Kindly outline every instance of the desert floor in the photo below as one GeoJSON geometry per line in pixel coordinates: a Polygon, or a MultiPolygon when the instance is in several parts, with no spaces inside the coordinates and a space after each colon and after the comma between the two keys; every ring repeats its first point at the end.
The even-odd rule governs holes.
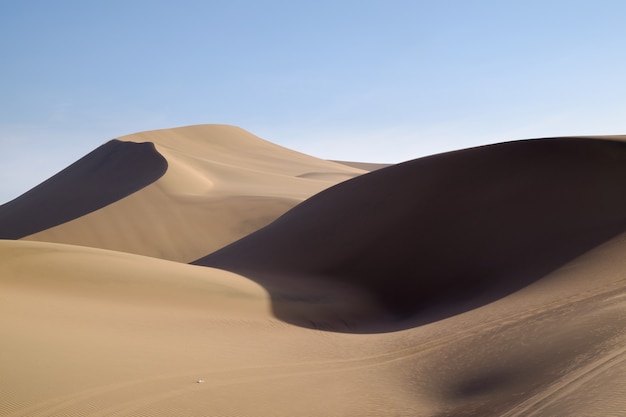
{"type": "Polygon", "coordinates": [[[132,134],[107,143],[47,181],[0,207],[0,416],[626,416],[626,145],[623,138],[558,138],[510,142],[431,156],[388,167],[326,161],[277,146],[236,127],[204,125],[132,134]]]}

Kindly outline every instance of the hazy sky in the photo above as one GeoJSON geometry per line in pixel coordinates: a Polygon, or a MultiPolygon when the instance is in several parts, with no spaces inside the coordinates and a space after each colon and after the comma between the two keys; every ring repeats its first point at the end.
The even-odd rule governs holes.
{"type": "Polygon", "coordinates": [[[626,133],[626,0],[573,0],[453,0],[211,1],[108,0],[104,1],[20,0],[0,4],[0,203],[8,201],[47,178],[109,139],[138,131],[205,123],[222,123],[240,126],[270,141],[323,158],[386,162],[397,162],[439,152],[494,142],[545,136],[626,133]]]}

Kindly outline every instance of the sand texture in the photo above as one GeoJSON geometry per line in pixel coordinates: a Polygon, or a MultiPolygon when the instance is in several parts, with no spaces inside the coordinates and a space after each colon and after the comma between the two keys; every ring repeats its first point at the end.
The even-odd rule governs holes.
{"type": "Polygon", "coordinates": [[[31,191],[0,207],[0,238],[24,238],[28,240],[63,243],[121,251],[184,262],[193,261],[264,226],[306,198],[338,182],[360,175],[366,171],[302,154],[270,143],[236,127],[219,125],[200,125],[181,128],[143,132],[122,137],[108,143],[31,191]]]}
{"type": "Polygon", "coordinates": [[[324,161],[282,148],[235,127],[207,125],[138,133],[109,142],[39,186],[0,208],[0,416],[558,416],[626,416],[626,144],[621,137],[559,138],[510,142],[436,155],[386,167],[324,161]]]}

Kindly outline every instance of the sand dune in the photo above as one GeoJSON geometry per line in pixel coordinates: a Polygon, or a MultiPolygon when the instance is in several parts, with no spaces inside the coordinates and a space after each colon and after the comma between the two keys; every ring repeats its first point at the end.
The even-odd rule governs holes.
{"type": "MultiPolygon", "coordinates": [[[[348,286],[374,299],[391,314],[399,318],[427,321],[463,311],[520,289],[580,255],[626,230],[626,194],[622,191],[626,176],[626,142],[585,139],[555,139],[513,142],[448,153],[412,161],[375,172],[338,185],[309,199],[266,228],[196,262],[252,275],[278,297],[282,297],[282,285],[292,290],[292,275],[312,277],[309,285],[300,283],[305,294],[322,284],[348,286]]],[[[318,326],[346,325],[347,318],[338,323],[314,323],[318,326]]],[[[315,321],[306,316],[296,323],[305,325],[315,321]]],[[[291,315],[274,310],[278,317],[291,315]]]]}
{"type": "Polygon", "coordinates": [[[374,163],[361,162],[343,161],[333,161],[335,162],[357,168],[362,169],[369,172],[377,170],[391,166],[394,164],[374,163]]]}
{"type": "Polygon", "coordinates": [[[107,206],[137,191],[155,181],[167,171],[167,161],[154,149],[154,145],[147,143],[138,144],[113,140],[100,147],[45,182],[17,198],[0,206],[0,238],[16,239],[59,225],[107,206]]]}
{"type": "MultiPolygon", "coordinates": [[[[119,142],[152,146],[167,163],[167,172],[159,177],[137,175],[132,193],[104,179],[99,188],[114,198],[88,197],[72,212],[94,211],[22,240],[0,240],[0,416],[326,416],[620,416],[626,413],[626,221],[626,143],[599,139],[569,138],[512,142],[422,158],[366,174],[285,150],[232,127],[199,126],[138,134],[119,142]],[[154,257],[185,259],[202,249],[207,229],[226,242],[237,234],[223,230],[251,221],[256,231],[259,211],[280,215],[261,204],[284,201],[286,207],[354,174],[358,176],[311,197],[267,226],[199,260],[203,267],[154,257]],[[30,241],[54,231],[57,240],[76,240],[83,225],[93,234],[110,233],[98,241],[153,256],[50,242],[30,241]],[[216,222],[205,220],[209,199],[216,222]]],[[[27,207],[29,199],[58,205],[58,213],[64,212],[53,187],[41,186],[18,203],[27,207]]],[[[19,220],[24,228],[32,213],[11,211],[10,217],[0,218],[0,230],[8,230],[7,218],[19,220]]],[[[52,185],[73,184],[77,179],[68,173],[52,185]]]]}
{"type": "Polygon", "coordinates": [[[312,157],[272,144],[236,127],[220,125],[201,125],[181,128],[143,132],[122,137],[107,144],[73,166],[15,200],[0,207],[0,237],[11,238],[24,237],[28,240],[54,242],[116,250],[185,262],[192,261],[264,226],[303,200],[329,186],[361,174],[367,171],[312,157]],[[114,146],[119,161],[108,156],[114,146]],[[151,154],[137,155],[136,149],[150,150],[151,154]],[[117,191],[120,181],[126,188],[117,191]],[[163,172],[165,160],[168,170],[163,172]]]}
{"type": "Polygon", "coordinates": [[[197,416],[205,415],[258,416],[324,415],[391,415],[395,416],[490,415],[618,415],[623,410],[626,328],[625,264],[626,236],[622,235],[534,284],[499,301],[447,319],[398,332],[365,335],[319,332],[289,325],[270,316],[269,296],[261,287],[240,276],[227,272],[114,252],[37,242],[0,242],[0,299],[3,342],[0,416],[140,415],[197,416]]]}

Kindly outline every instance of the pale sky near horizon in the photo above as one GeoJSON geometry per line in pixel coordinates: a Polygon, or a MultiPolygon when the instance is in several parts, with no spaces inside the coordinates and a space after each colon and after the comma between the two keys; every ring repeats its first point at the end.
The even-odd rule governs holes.
{"type": "Polygon", "coordinates": [[[117,0],[100,1],[24,0],[0,4],[0,204],[18,196],[110,139],[139,131],[204,123],[234,124],[272,142],[322,158],[379,162],[398,162],[444,151],[515,139],[571,135],[626,134],[626,0],[512,0],[508,1],[456,0],[331,0],[306,1],[250,0],[199,1],[117,0]]]}

